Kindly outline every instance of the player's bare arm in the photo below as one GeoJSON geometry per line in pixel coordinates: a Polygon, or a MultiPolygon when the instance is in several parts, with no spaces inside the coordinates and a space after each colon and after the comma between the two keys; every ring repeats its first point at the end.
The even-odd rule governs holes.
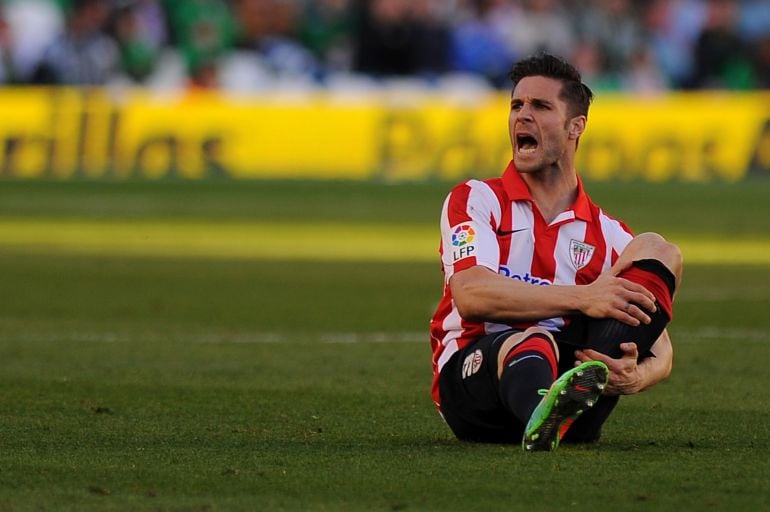
{"type": "Polygon", "coordinates": [[[503,277],[482,266],[475,266],[452,275],[449,283],[453,299],[462,317],[474,321],[491,321],[511,324],[579,313],[596,318],[612,318],[632,326],[650,322],[650,318],[645,311],[655,311],[654,295],[642,286],[607,272],[589,285],[562,285],[536,286],[503,277]]]}
{"type": "Polygon", "coordinates": [[[631,342],[621,344],[620,348],[624,353],[623,357],[615,359],[591,349],[575,351],[576,365],[591,360],[603,361],[610,371],[609,380],[604,392],[605,395],[626,395],[635,394],[650,388],[666,379],[670,374],[673,363],[673,350],[669,334],[665,329],[651,349],[655,357],[648,357],[637,363],[638,353],[636,344],[631,342]]]}

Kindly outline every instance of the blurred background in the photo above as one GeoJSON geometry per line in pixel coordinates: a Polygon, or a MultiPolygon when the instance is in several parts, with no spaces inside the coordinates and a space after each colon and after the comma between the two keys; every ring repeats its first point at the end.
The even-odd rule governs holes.
{"type": "Polygon", "coordinates": [[[479,86],[508,88],[507,74],[513,61],[542,49],[575,61],[590,85],[598,90],[650,92],[674,89],[718,89],[741,90],[770,87],[770,3],[765,0],[199,0],[6,0],[2,6],[0,79],[5,84],[46,84],[101,85],[127,83],[153,87],[212,87],[243,90],[265,90],[289,80],[297,87],[335,87],[347,81],[373,87],[392,77],[417,79],[427,86],[439,86],[446,77],[461,75],[478,79],[479,86]]]}
{"type": "Polygon", "coordinates": [[[582,141],[577,168],[590,180],[637,179],[649,181],[736,181],[770,172],[770,0],[4,0],[0,12],[0,176],[16,178],[208,178],[446,180],[497,175],[511,157],[506,127],[509,70],[515,61],[543,49],[573,61],[597,95],[588,132],[582,141]]]}
{"type": "Polygon", "coordinates": [[[648,93],[676,89],[716,89],[741,90],[770,88],[770,3],[766,0],[210,0],[4,0],[0,14],[0,81],[5,84],[111,85],[125,83],[153,87],[198,87],[231,90],[266,90],[290,80],[294,87],[378,86],[390,78],[412,78],[429,87],[440,87],[447,78],[461,76],[476,80],[478,87],[508,88],[507,74],[513,61],[543,49],[575,62],[594,89],[648,93]]]}

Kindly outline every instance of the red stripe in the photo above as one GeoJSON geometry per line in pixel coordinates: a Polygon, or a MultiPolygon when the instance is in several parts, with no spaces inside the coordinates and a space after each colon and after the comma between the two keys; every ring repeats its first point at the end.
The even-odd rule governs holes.
{"type": "Polygon", "coordinates": [[[457,186],[451,195],[447,210],[448,218],[450,226],[455,226],[464,222],[469,222],[471,218],[467,211],[468,207],[468,201],[471,191],[470,185],[467,182],[457,186]]]}
{"type": "Polygon", "coordinates": [[[562,440],[564,436],[575,420],[572,418],[568,418],[564,420],[564,422],[560,425],[559,430],[559,439],[562,440]]]}
{"type": "Polygon", "coordinates": [[[619,276],[635,283],[642,285],[654,295],[659,305],[666,313],[670,321],[673,318],[672,313],[672,298],[667,285],[659,276],[651,272],[632,266],[619,274],[619,276]]]}
{"type": "Polygon", "coordinates": [[[610,263],[610,265],[614,265],[616,263],[620,256],[618,252],[613,248],[612,251],[610,263]]]}
{"type": "Polygon", "coordinates": [[[517,345],[508,353],[504,360],[503,366],[506,366],[510,360],[525,352],[535,352],[542,355],[549,364],[554,380],[557,375],[557,361],[553,346],[551,342],[541,334],[533,334],[517,345]]]}

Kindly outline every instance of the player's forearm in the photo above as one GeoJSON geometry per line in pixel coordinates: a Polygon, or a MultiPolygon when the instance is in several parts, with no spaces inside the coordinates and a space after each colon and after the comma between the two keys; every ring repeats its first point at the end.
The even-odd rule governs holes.
{"type": "Polygon", "coordinates": [[[462,317],[468,320],[479,321],[494,321],[506,323],[513,323],[537,320],[577,313],[582,297],[578,286],[539,286],[516,281],[498,275],[483,267],[472,267],[453,276],[450,282],[453,298],[462,317]]]}
{"type": "Polygon", "coordinates": [[[651,349],[655,357],[646,358],[639,363],[638,368],[640,375],[640,386],[638,391],[643,391],[652,387],[666,379],[670,374],[673,363],[673,349],[667,332],[665,329],[651,349]]]}

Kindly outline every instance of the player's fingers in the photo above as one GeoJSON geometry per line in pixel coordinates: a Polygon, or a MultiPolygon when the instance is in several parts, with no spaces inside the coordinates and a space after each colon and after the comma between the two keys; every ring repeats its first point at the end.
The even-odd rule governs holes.
{"type": "Polygon", "coordinates": [[[632,327],[636,327],[640,325],[643,319],[632,315],[633,312],[637,311],[642,313],[640,309],[629,302],[622,302],[614,307],[609,313],[609,317],[631,326],[632,327]]]}
{"type": "Polygon", "coordinates": [[[622,278],[618,278],[622,280],[625,290],[629,293],[625,296],[629,302],[633,302],[645,309],[651,312],[655,312],[657,308],[655,304],[655,298],[654,294],[641,285],[622,278]]]}
{"type": "Polygon", "coordinates": [[[624,307],[624,313],[642,323],[647,324],[651,323],[651,318],[645,311],[634,304],[628,302],[624,307]]]}
{"type": "Polygon", "coordinates": [[[627,260],[619,259],[607,272],[612,275],[616,276],[631,266],[632,262],[627,260]]]}
{"type": "Polygon", "coordinates": [[[638,357],[638,348],[635,342],[627,342],[620,344],[620,349],[624,352],[625,356],[629,358],[629,359],[633,358],[635,361],[638,357]]]}
{"type": "Polygon", "coordinates": [[[582,350],[575,351],[575,356],[582,362],[594,360],[603,362],[608,365],[614,362],[612,358],[602,353],[592,349],[586,349],[582,350]]]}
{"type": "Polygon", "coordinates": [[[651,299],[654,299],[654,295],[642,285],[634,282],[622,277],[617,277],[617,279],[623,286],[627,290],[637,293],[641,293],[651,299]]]}
{"type": "Polygon", "coordinates": [[[576,360],[574,364],[574,366],[578,366],[583,363],[587,362],[591,360],[583,351],[579,350],[575,351],[574,356],[576,360]]]}

